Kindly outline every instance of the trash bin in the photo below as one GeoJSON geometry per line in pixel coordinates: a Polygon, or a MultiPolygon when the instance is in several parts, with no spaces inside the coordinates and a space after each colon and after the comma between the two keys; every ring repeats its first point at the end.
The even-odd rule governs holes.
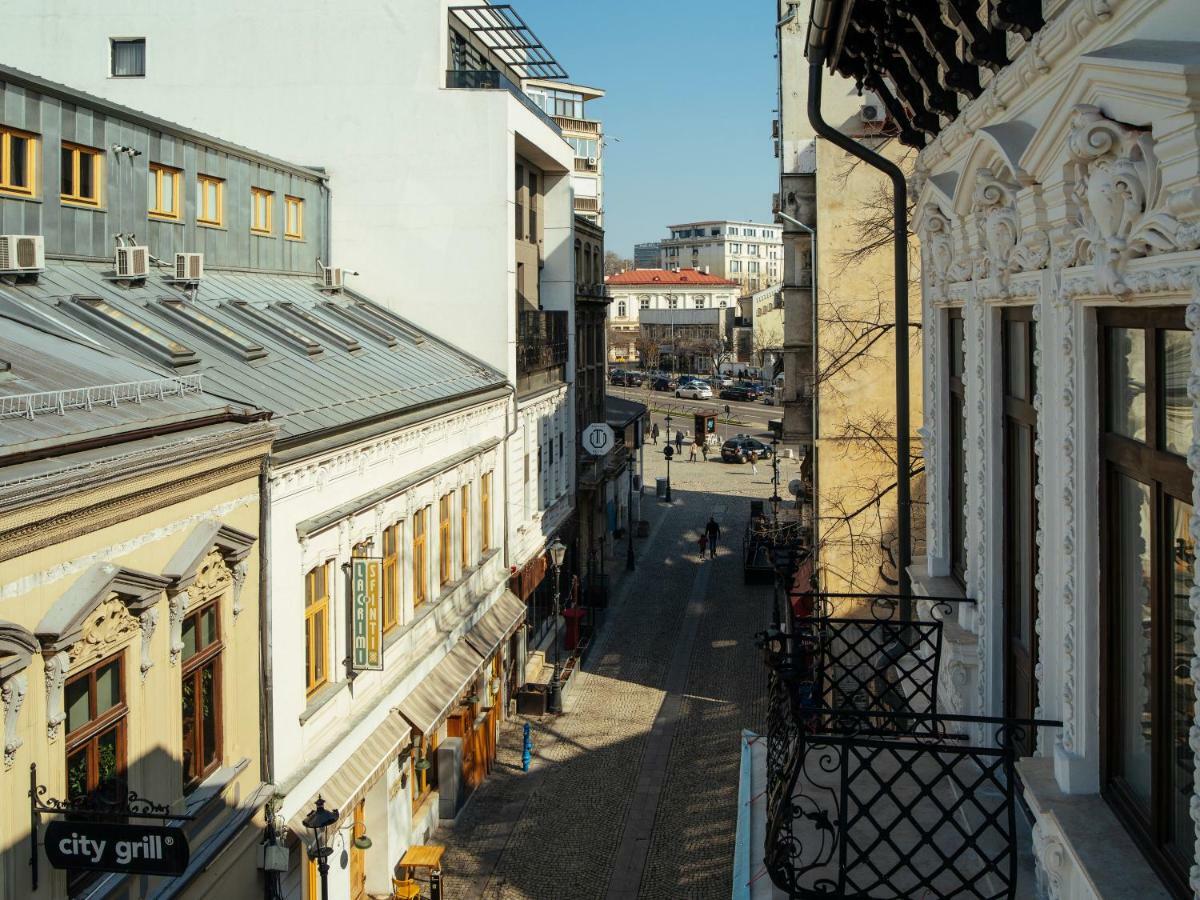
{"type": "Polygon", "coordinates": [[[667,481],[666,477],[656,477],[656,496],[660,498],[664,497],[666,492],[667,481]]]}

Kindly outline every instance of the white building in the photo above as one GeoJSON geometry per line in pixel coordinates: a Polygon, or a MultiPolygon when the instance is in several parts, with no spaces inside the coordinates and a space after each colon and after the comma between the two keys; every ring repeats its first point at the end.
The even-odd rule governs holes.
{"type": "Polygon", "coordinates": [[[743,294],[750,294],[780,281],[782,274],[782,229],[778,226],[745,221],[715,220],[668,226],[671,235],[660,242],[660,265],[665,268],[697,268],[721,277],[737,281],[742,287],[743,294]]]}
{"type": "MultiPolygon", "coordinates": [[[[1200,495],[1200,288],[1197,281],[1200,240],[1200,20],[1194,0],[1050,0],[990,6],[976,17],[912,19],[920,11],[908,0],[885,0],[861,14],[847,3],[818,1],[812,31],[802,15],[793,24],[798,40],[822,40],[836,74],[865,79],[880,94],[901,140],[917,149],[913,227],[920,237],[923,325],[927,556],[912,568],[916,593],[969,598],[946,626],[940,701],[950,713],[1060,720],[1061,726],[1029,729],[1015,771],[1029,812],[1042,897],[1191,897],[1200,894],[1197,689],[1200,667],[1196,638],[1200,600],[1196,566],[1200,495]],[[906,62],[890,56],[893,34],[919,28],[929,44],[905,39],[906,62]],[[924,94],[911,73],[934,73],[927,86],[948,84],[947,66],[958,89],[924,94]],[[936,110],[908,102],[925,95],[936,110]],[[937,60],[925,46],[951,50],[937,60]]],[[[849,85],[832,81],[830,95],[849,85]]]]}
{"type": "Polygon", "coordinates": [[[603,227],[604,195],[604,135],[601,121],[587,115],[585,111],[587,103],[604,97],[606,92],[600,89],[566,82],[541,79],[528,79],[523,83],[526,94],[561,127],[564,138],[574,151],[574,172],[571,182],[574,193],[574,209],[577,214],[603,227]]]}
{"type": "Polygon", "coordinates": [[[735,281],[692,269],[669,270],[663,269],[635,269],[607,277],[606,282],[612,299],[608,309],[609,321],[609,352],[611,361],[637,360],[638,354],[639,319],[642,310],[697,310],[726,308],[736,310],[741,286],[735,281]]]}

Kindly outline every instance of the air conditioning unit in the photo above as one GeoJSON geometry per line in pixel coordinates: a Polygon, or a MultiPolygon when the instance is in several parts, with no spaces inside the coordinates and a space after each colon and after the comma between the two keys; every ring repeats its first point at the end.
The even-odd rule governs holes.
{"type": "Polygon", "coordinates": [[[0,273],[13,274],[39,273],[45,269],[44,254],[44,238],[39,235],[0,235],[0,273]]]}
{"type": "Polygon", "coordinates": [[[596,167],[598,162],[597,157],[593,156],[587,158],[587,162],[590,167],[596,167]]]}
{"type": "Polygon", "coordinates": [[[336,290],[341,289],[343,285],[343,269],[336,267],[322,266],[322,284],[325,289],[336,290]]]}
{"type": "Polygon", "coordinates": [[[879,97],[872,92],[867,91],[863,95],[863,104],[860,113],[861,118],[864,122],[875,123],[882,123],[886,121],[887,117],[887,113],[879,97]]]}
{"type": "Polygon", "coordinates": [[[134,279],[145,278],[149,273],[149,249],[145,246],[130,245],[116,248],[115,265],[116,277],[122,279],[134,279]]]}
{"type": "Polygon", "coordinates": [[[200,281],[203,277],[203,253],[175,253],[175,281],[200,281]]]}

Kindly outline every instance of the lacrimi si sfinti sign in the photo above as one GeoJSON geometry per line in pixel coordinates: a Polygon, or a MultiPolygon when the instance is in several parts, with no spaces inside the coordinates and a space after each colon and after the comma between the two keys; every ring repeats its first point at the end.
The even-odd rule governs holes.
{"type": "Polygon", "coordinates": [[[382,559],[357,557],[351,560],[352,625],[352,667],[357,670],[379,670],[383,669],[382,650],[382,612],[381,607],[382,559]]]}

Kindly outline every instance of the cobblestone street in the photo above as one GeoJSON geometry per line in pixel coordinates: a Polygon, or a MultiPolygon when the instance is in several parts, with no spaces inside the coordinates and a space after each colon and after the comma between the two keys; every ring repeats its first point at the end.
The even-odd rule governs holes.
{"type": "MultiPolygon", "coordinates": [[[[637,541],[638,571],[615,584],[607,621],[586,666],[573,682],[560,717],[531,718],[535,760],[528,774],[521,771],[521,733],[526,717],[516,716],[502,730],[497,767],[450,828],[441,830],[435,839],[448,847],[445,865],[449,898],[721,898],[729,896],[736,814],[739,738],[742,728],[761,729],[765,706],[765,674],[752,640],[768,619],[770,587],[742,585],[741,538],[751,498],[771,495],[771,469],[710,462],[672,464],[673,504],[669,507],[653,497],[654,476],[662,474],[661,445],[647,448],[643,516],[651,522],[650,537],[637,541]],[[723,532],[717,560],[702,560],[696,541],[710,513],[716,516],[723,532]]],[[[780,485],[795,477],[796,462],[781,460],[780,485]]]]}

